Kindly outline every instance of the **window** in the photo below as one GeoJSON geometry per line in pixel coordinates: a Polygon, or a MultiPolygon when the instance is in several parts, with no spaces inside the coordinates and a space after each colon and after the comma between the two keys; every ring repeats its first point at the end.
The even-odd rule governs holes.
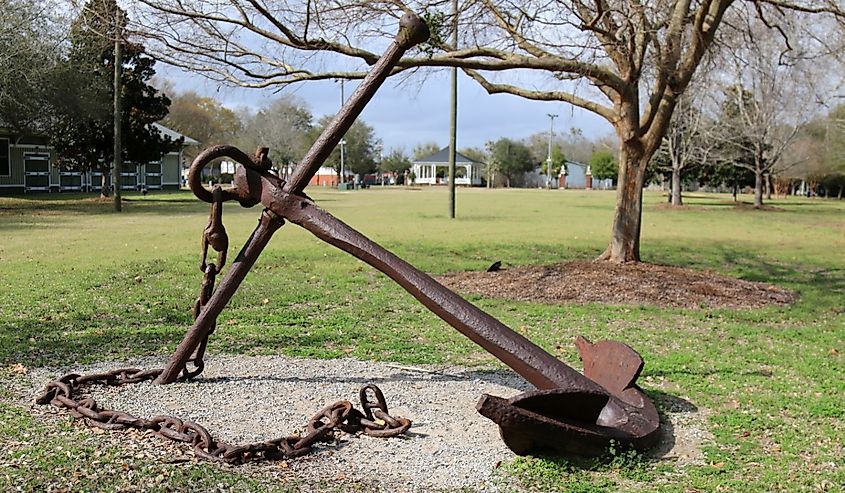
{"type": "Polygon", "coordinates": [[[0,175],[5,176],[10,175],[10,154],[9,139],[0,139],[0,175]]]}

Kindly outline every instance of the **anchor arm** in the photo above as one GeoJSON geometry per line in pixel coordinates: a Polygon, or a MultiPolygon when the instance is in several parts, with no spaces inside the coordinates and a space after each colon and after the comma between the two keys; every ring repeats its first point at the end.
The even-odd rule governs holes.
{"type": "Polygon", "coordinates": [[[167,365],[155,381],[158,384],[165,384],[174,382],[177,378],[194,351],[205,337],[210,333],[218,316],[231,298],[273,235],[283,224],[283,220],[271,212],[263,211],[258,225],[232,264],[185,336],[170,359],[167,365]]]}
{"type": "MultiPolygon", "coordinates": [[[[351,125],[388,76],[403,54],[412,47],[428,39],[429,31],[425,23],[417,16],[407,12],[400,20],[400,28],[394,40],[326,129],[318,138],[294,172],[289,183],[285,185],[286,190],[300,194],[310,180],[351,125]]],[[[156,383],[172,383],[176,379],[193,352],[213,328],[215,320],[248,272],[273,234],[284,223],[279,217],[265,211],[257,228],[209,300],[180,344],[156,383]]],[[[267,174],[272,165],[268,157],[268,147],[259,148],[253,157],[232,146],[219,145],[208,148],[197,156],[189,169],[188,183],[194,194],[201,200],[214,203],[218,208],[224,201],[237,200],[243,207],[251,207],[259,203],[250,197],[246,187],[215,191],[216,196],[202,185],[202,169],[216,158],[228,157],[242,165],[238,169],[247,169],[251,172],[267,174]]]]}

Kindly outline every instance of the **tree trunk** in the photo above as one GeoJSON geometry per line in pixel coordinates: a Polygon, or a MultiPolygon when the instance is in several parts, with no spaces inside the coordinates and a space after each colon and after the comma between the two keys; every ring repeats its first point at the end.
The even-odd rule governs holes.
{"type": "Polygon", "coordinates": [[[645,176],[645,169],[650,156],[646,157],[640,144],[622,143],[619,155],[619,171],[616,204],[610,243],[599,259],[619,263],[640,261],[639,245],[641,226],[643,184],[645,176]]]}
{"type": "Polygon", "coordinates": [[[732,194],[733,202],[737,202],[738,189],[738,185],[736,183],[733,185],[732,194]]]}
{"type": "Polygon", "coordinates": [[[681,171],[680,167],[673,167],[672,174],[672,181],[671,204],[674,206],[679,206],[683,205],[682,203],[681,176],[681,171]]]}
{"type": "Polygon", "coordinates": [[[668,186],[666,189],[667,191],[667,202],[672,205],[672,198],[673,200],[672,191],[672,176],[670,175],[668,186]]]}
{"type": "Polygon", "coordinates": [[[771,200],[772,198],[772,191],[771,176],[768,172],[765,176],[766,201],[767,200],[771,200]]]}
{"type": "Polygon", "coordinates": [[[754,208],[762,208],[763,204],[763,192],[764,182],[763,173],[755,170],[755,180],[754,203],[754,208]]]}
{"type": "Polygon", "coordinates": [[[838,198],[840,201],[843,197],[843,189],[845,189],[845,185],[840,185],[840,186],[838,194],[838,198]]]}
{"type": "Polygon", "coordinates": [[[100,197],[103,198],[107,198],[109,195],[108,191],[108,187],[107,172],[104,171],[101,176],[101,190],[100,197]]]}

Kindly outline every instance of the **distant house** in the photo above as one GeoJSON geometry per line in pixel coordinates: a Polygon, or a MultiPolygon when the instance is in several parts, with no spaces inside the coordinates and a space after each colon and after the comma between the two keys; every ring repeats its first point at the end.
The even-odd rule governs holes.
{"type": "Polygon", "coordinates": [[[567,161],[559,176],[559,188],[572,189],[600,189],[605,190],[614,188],[613,179],[602,179],[604,180],[593,179],[590,166],[583,163],[572,161],[567,161]]]}
{"type": "MultiPolygon", "coordinates": [[[[316,186],[336,188],[338,185],[339,173],[332,165],[322,165],[309,181],[308,186],[316,186]]],[[[278,174],[285,179],[293,174],[296,165],[289,164],[280,168],[278,174]]],[[[345,178],[343,182],[348,183],[354,181],[354,174],[349,170],[345,168],[344,173],[345,178]]]]}
{"type": "MultiPolygon", "coordinates": [[[[415,177],[415,184],[448,184],[449,147],[445,147],[438,152],[414,161],[411,170],[415,177]]],[[[482,182],[481,173],[481,164],[456,151],[456,172],[455,185],[481,186],[482,182]]]]}
{"type": "MultiPolygon", "coordinates": [[[[52,165],[56,157],[54,150],[47,145],[47,138],[43,136],[20,136],[0,127],[0,195],[5,195],[36,192],[100,191],[102,174],[98,172],[81,172],[61,170],[52,165]]],[[[180,185],[182,157],[183,149],[164,155],[160,161],[143,164],[124,163],[121,175],[121,190],[138,190],[178,189],[180,185]]],[[[198,145],[197,141],[156,123],[152,125],[163,134],[174,139],[185,137],[183,146],[198,145]]]]}

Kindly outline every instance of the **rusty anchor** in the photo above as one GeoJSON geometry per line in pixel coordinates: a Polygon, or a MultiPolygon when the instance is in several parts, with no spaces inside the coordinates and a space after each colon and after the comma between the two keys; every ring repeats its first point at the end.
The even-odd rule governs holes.
{"type": "MultiPolygon", "coordinates": [[[[248,208],[261,203],[264,208],[256,228],[215,289],[198,301],[196,320],[155,382],[169,384],[182,376],[195,376],[202,368],[202,354],[217,317],[243,280],[274,233],[287,221],[301,226],[322,240],[360,259],[388,276],[443,320],[499,359],[537,388],[509,399],[483,394],[477,405],[478,411],[498,424],[504,441],[517,454],[561,454],[594,455],[602,453],[612,441],[644,450],[655,443],[659,426],[659,416],[653,404],[635,382],[643,367],[643,360],[637,352],[623,343],[612,341],[591,342],[582,337],[575,341],[585,368],[583,374],[560,361],[521,335],[319,207],[303,192],[307,184],[408,49],[428,38],[428,27],[416,15],[407,14],[401,19],[399,33],[356,90],[297,166],[289,180],[285,181],[271,173],[266,147],[250,157],[233,146],[215,146],[203,151],[192,164],[189,175],[190,188],[199,199],[211,203],[214,212],[223,202],[233,200],[248,208]],[[210,162],[223,156],[238,162],[233,189],[208,191],[201,183],[201,170],[210,162]],[[187,364],[192,362],[198,369],[189,372],[187,364]]],[[[221,223],[213,218],[208,227],[222,238],[221,223]]],[[[204,248],[209,244],[216,249],[214,242],[205,241],[204,248]]]]}

